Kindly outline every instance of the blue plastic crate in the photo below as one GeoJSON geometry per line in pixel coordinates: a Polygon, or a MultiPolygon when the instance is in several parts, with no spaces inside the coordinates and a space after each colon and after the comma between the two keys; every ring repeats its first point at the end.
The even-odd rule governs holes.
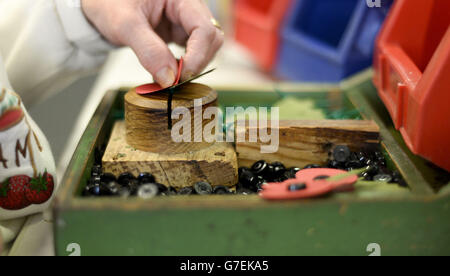
{"type": "Polygon", "coordinates": [[[369,8],[365,0],[297,0],[284,25],[279,59],[276,69],[277,75],[283,79],[307,82],[337,82],[370,66],[371,67],[375,41],[392,1],[386,0],[382,1],[382,8],[369,8]]]}

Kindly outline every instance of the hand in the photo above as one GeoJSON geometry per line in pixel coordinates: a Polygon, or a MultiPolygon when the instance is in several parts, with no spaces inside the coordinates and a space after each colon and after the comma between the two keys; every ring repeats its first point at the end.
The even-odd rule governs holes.
{"type": "Polygon", "coordinates": [[[186,79],[201,72],[213,58],[224,42],[223,32],[214,26],[212,22],[213,17],[203,0],[82,0],[82,7],[86,16],[102,35],[112,43],[119,46],[130,46],[136,54],[144,68],[152,74],[156,82],[165,88],[170,86],[174,83],[177,70],[177,64],[176,60],[168,48],[167,43],[174,42],[182,46],[186,46],[186,54],[184,58],[184,68],[182,74],[182,79],[186,79]]]}

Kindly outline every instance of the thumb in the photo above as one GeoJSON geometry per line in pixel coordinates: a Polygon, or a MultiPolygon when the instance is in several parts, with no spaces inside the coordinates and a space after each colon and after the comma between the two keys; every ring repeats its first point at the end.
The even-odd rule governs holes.
{"type": "Polygon", "coordinates": [[[139,27],[134,27],[132,32],[129,37],[128,45],[133,49],[143,67],[153,76],[154,80],[164,88],[172,86],[176,80],[177,62],[175,58],[164,41],[154,32],[148,24],[144,24],[139,27]]]}

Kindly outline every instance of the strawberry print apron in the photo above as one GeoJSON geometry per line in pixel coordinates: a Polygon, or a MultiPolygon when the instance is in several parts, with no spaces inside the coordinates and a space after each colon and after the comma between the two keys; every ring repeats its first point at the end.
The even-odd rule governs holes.
{"type": "Polygon", "coordinates": [[[24,216],[43,211],[47,208],[55,192],[55,178],[54,180],[55,167],[50,148],[45,138],[35,123],[31,120],[22,104],[19,96],[13,92],[6,89],[2,88],[0,92],[0,221],[24,216]]]}

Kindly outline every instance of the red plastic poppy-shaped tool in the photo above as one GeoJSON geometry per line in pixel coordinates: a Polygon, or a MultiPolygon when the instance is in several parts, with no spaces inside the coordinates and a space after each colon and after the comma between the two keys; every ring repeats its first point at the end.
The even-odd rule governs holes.
{"type": "Polygon", "coordinates": [[[310,182],[312,181],[315,182],[325,181],[333,186],[333,192],[343,192],[350,191],[354,190],[354,185],[358,180],[358,175],[350,175],[340,178],[336,180],[331,178],[340,175],[345,175],[349,173],[343,170],[324,168],[319,168],[317,169],[310,169],[299,171],[296,175],[296,179],[301,181],[310,182]]]}
{"type": "Polygon", "coordinates": [[[260,194],[261,197],[268,200],[287,200],[313,198],[328,194],[332,192],[347,191],[352,190],[354,185],[358,179],[357,175],[352,175],[346,176],[337,180],[329,179],[331,177],[347,174],[346,171],[331,169],[308,169],[298,172],[295,179],[290,179],[281,183],[270,183],[267,185],[263,186],[263,190],[260,194]]]}
{"type": "Polygon", "coordinates": [[[281,183],[271,183],[267,185],[263,186],[263,191],[259,193],[261,197],[268,200],[288,200],[301,199],[312,198],[327,194],[333,192],[333,186],[325,181],[318,182],[313,184],[312,182],[306,183],[302,181],[295,179],[291,179],[281,183]]]}
{"type": "Polygon", "coordinates": [[[181,77],[184,62],[182,57],[179,61],[177,76],[176,75],[176,80],[172,86],[167,88],[162,88],[159,84],[155,83],[147,84],[140,86],[136,88],[136,93],[142,95],[150,94],[152,93],[169,91],[170,89],[174,89],[184,84],[189,83],[201,77],[214,71],[216,69],[213,69],[199,75],[193,77],[185,81],[181,82],[180,83],[181,77]]]}

